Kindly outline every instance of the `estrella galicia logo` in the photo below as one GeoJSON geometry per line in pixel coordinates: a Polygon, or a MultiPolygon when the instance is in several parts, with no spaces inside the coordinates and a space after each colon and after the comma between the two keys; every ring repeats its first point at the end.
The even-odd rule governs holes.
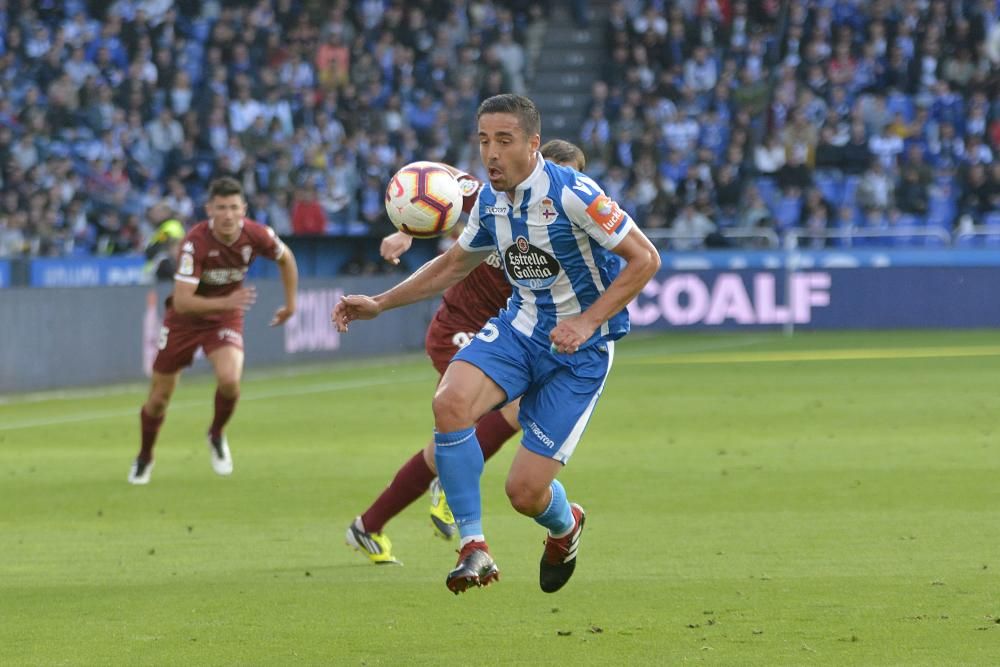
{"type": "Polygon", "coordinates": [[[550,254],[538,247],[531,245],[525,237],[519,235],[511,246],[507,247],[504,253],[504,263],[506,271],[511,280],[519,285],[533,290],[546,289],[554,283],[559,274],[561,268],[557,260],[550,254]]]}

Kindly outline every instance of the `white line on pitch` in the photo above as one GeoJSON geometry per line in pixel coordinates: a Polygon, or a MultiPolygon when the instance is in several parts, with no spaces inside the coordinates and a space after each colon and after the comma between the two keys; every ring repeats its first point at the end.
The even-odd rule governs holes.
{"type": "MultiPolygon", "coordinates": [[[[361,380],[324,383],[296,388],[255,392],[241,396],[241,402],[283,397],[300,396],[313,394],[420,381],[427,381],[430,376],[426,374],[410,375],[381,380],[361,380]]],[[[102,411],[95,411],[29,420],[4,424],[0,424],[0,431],[4,431],[119,418],[136,415],[139,409],[137,404],[136,408],[102,411]]],[[[205,404],[205,400],[186,400],[171,403],[170,410],[187,409],[205,404]]]]}
{"type": "MultiPolygon", "coordinates": [[[[0,395],[0,406],[62,400],[85,400],[134,393],[145,393],[148,388],[148,381],[121,383],[103,386],[44,390],[19,394],[0,395]]],[[[244,387],[259,380],[281,379],[321,374],[325,372],[351,372],[361,369],[367,371],[392,366],[394,360],[403,362],[423,357],[415,354],[388,358],[381,358],[378,362],[342,364],[331,363],[318,367],[314,365],[294,365],[248,370],[243,380],[244,387]]],[[[190,380],[195,381],[212,377],[210,368],[204,366],[190,376],[190,380]]]]}

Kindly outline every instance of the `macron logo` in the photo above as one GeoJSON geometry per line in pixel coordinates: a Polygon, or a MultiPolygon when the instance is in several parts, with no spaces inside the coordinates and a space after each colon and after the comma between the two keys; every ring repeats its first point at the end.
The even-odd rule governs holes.
{"type": "Polygon", "coordinates": [[[556,447],[556,443],[542,431],[538,425],[534,421],[530,425],[531,432],[547,447],[551,449],[556,447]]]}

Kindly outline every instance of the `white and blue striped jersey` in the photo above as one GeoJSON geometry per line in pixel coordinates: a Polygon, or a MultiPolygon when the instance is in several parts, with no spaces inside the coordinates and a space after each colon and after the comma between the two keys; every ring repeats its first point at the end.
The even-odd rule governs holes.
{"type": "MultiPolygon", "coordinates": [[[[582,313],[602,295],[620,270],[620,259],[611,251],[636,226],[631,217],[609,198],[593,180],[573,169],[547,162],[538,154],[535,170],[515,189],[513,202],[505,192],[496,193],[488,183],[482,190],[458,242],[467,251],[498,250],[508,279],[514,287],[513,295],[500,316],[519,332],[548,346],[550,332],[560,320],[582,313]]],[[[629,331],[628,311],[623,309],[600,327],[584,346],[619,338],[629,331]]]]}

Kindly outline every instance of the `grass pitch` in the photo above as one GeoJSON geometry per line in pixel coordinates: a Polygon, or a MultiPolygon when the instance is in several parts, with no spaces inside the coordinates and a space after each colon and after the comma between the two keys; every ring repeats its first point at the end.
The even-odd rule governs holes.
{"type": "Polygon", "coordinates": [[[343,545],[343,530],[430,434],[433,371],[422,357],[248,374],[240,406],[228,431],[237,471],[229,480],[213,476],[203,438],[214,389],[206,376],[185,378],[161,434],[152,484],[134,489],[124,481],[138,439],[138,410],[146,387],[7,398],[0,406],[0,664],[518,665],[548,664],[895,665],[995,664],[1000,653],[998,436],[1000,344],[994,332],[881,333],[796,335],[673,335],[620,342],[614,371],[586,435],[560,480],[589,513],[575,578],[557,595],[541,594],[536,581],[543,531],[507,506],[502,484],[513,450],[510,445],[489,463],[483,480],[486,529],[503,577],[498,585],[454,597],[443,586],[456,546],[433,538],[423,500],[386,527],[404,567],[375,567],[343,545]]]}

